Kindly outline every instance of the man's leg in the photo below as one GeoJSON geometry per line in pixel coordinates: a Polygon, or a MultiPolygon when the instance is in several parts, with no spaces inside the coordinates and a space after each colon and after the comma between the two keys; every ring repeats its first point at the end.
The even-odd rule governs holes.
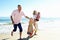
{"type": "Polygon", "coordinates": [[[22,38],[21,35],[22,37],[22,32],[20,32],[20,39],[22,38]]]}
{"type": "Polygon", "coordinates": [[[11,31],[11,36],[13,36],[13,31],[14,33],[17,29],[17,25],[15,23],[13,27],[14,27],[14,28],[12,32],[11,31]]]}
{"type": "Polygon", "coordinates": [[[22,36],[22,27],[20,22],[18,25],[18,26],[20,33],[20,40],[22,36]]]}

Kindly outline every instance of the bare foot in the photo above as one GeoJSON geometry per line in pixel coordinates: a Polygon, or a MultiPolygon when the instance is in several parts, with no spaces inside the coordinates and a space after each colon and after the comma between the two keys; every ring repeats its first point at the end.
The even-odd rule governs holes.
{"type": "Polygon", "coordinates": [[[33,35],[38,35],[36,33],[33,35]]]}
{"type": "Polygon", "coordinates": [[[34,36],[32,35],[28,36],[31,38],[34,36]]]}
{"type": "Polygon", "coordinates": [[[11,36],[13,36],[13,32],[11,32],[11,36]]]}

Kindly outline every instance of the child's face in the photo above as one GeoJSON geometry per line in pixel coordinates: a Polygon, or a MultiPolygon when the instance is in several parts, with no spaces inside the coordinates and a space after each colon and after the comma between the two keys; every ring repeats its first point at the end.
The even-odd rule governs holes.
{"type": "Polygon", "coordinates": [[[40,14],[39,12],[38,14],[40,14]]]}
{"type": "Polygon", "coordinates": [[[40,14],[40,12],[37,13],[40,14]]]}

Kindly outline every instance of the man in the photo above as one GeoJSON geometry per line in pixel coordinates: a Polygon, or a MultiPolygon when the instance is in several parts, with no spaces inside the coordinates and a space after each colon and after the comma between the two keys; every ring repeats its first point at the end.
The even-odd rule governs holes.
{"type": "Polygon", "coordinates": [[[25,16],[26,18],[30,18],[26,16],[25,15],[23,11],[20,10],[22,9],[21,5],[18,5],[18,9],[17,9],[12,12],[11,19],[14,26],[14,28],[12,32],[11,31],[11,36],[13,36],[13,31],[14,33],[17,29],[17,25],[18,26],[20,33],[20,40],[22,35],[22,30],[23,30],[21,25],[21,21],[20,23],[22,16],[25,16]]]}

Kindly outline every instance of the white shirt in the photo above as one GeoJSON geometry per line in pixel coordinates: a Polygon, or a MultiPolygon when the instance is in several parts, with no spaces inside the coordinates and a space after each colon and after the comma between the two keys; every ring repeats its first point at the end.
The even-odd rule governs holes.
{"type": "Polygon", "coordinates": [[[20,23],[22,16],[25,16],[24,12],[22,11],[19,12],[18,10],[14,10],[12,13],[12,15],[11,15],[13,19],[14,23],[15,24],[16,24],[20,23]]]}
{"type": "Polygon", "coordinates": [[[36,19],[37,15],[33,15],[33,19],[36,19]]]}

